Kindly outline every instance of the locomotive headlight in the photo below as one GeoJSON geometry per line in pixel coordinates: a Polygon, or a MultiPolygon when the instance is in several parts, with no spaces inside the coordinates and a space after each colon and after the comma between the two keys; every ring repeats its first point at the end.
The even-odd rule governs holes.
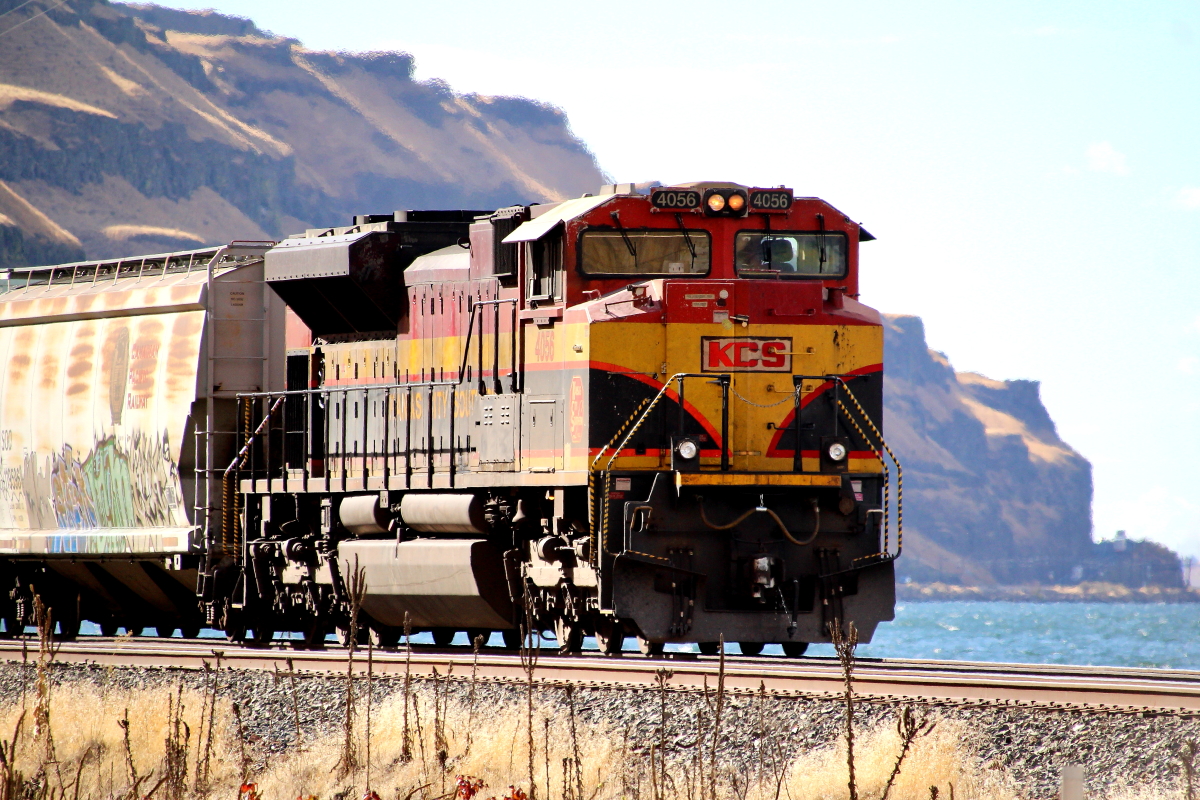
{"type": "Polygon", "coordinates": [[[676,450],[678,454],[682,459],[689,460],[695,459],[698,454],[698,445],[692,440],[686,439],[678,443],[676,450]]]}
{"type": "Polygon", "coordinates": [[[729,196],[727,204],[729,210],[736,213],[741,211],[745,208],[746,197],[739,193],[734,193],[729,196]]]}
{"type": "Polygon", "coordinates": [[[712,193],[707,199],[707,205],[710,211],[714,212],[720,212],[726,207],[726,200],[724,196],[718,193],[712,193]]]}
{"type": "Polygon", "coordinates": [[[847,454],[847,449],[845,445],[839,442],[834,442],[828,446],[828,455],[831,460],[836,462],[840,462],[846,458],[847,454]]]}

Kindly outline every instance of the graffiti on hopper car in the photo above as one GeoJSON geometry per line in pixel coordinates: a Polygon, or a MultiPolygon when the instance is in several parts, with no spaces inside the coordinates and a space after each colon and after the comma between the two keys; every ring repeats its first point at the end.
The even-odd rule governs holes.
{"type": "Polygon", "coordinates": [[[26,454],[19,468],[11,467],[0,470],[0,497],[11,509],[24,508],[27,528],[33,530],[168,527],[181,524],[176,514],[181,504],[178,466],[172,460],[166,431],[156,437],[136,430],[120,437],[108,436],[96,442],[83,460],[69,443],[54,455],[26,454]]]}

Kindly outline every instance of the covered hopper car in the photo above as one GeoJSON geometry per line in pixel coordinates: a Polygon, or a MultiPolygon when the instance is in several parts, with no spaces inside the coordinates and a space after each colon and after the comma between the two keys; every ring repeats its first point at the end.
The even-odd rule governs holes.
{"type": "Polygon", "coordinates": [[[265,645],[283,631],[316,648],[335,632],[345,641],[356,597],[362,633],[394,646],[407,626],[447,645],[457,632],[500,634],[513,647],[524,631],[552,631],[562,652],[578,651],[587,635],[613,655],[631,635],[647,655],[674,641],[712,652],[723,638],[753,655],[772,642],[793,656],[830,637],[830,625],[854,621],[864,641],[894,612],[894,561],[900,550],[899,469],[882,436],[883,334],[879,314],[859,302],[858,248],[871,235],[830,204],[783,189],[698,183],[639,191],[627,184],[564,202],[480,211],[412,211],[356,217],[350,226],[311,230],[278,243],[243,242],[183,253],[13,270],[0,286],[0,615],[5,636],[32,624],[35,595],[50,609],[64,639],[90,619],[105,633],[154,627],[160,635],[218,627],[234,640],[265,645]]]}

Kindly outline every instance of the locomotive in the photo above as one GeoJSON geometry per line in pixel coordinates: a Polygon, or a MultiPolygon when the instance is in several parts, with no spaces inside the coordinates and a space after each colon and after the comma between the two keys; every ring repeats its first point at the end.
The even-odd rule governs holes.
{"type": "Polygon", "coordinates": [[[900,472],[882,434],[883,334],[879,313],[859,302],[858,245],[874,237],[832,205],[785,189],[707,182],[643,189],[627,183],[563,202],[485,210],[414,210],[355,217],[349,226],[312,229],[279,242],[241,242],[188,252],[12,270],[0,285],[0,617],[7,637],[32,624],[35,594],[52,611],[59,638],[72,638],[87,619],[109,636],[121,628],[194,638],[202,627],[223,629],[231,640],[263,645],[287,631],[299,646],[320,647],[332,632],[348,643],[352,628],[382,647],[394,646],[405,632],[430,631],[436,644],[498,631],[510,647],[531,631],[552,632],[562,653],[576,652],[591,635],[602,653],[618,654],[627,635],[649,656],[673,641],[713,653],[722,639],[753,655],[775,642],[791,657],[831,636],[831,625],[854,622],[864,642],[894,611],[894,561],[901,549],[900,472]]]}

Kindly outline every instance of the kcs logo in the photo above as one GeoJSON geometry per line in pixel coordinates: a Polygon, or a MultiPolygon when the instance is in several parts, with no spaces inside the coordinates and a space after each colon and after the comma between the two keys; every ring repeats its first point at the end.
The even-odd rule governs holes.
{"type": "Polygon", "coordinates": [[[740,337],[701,337],[702,372],[792,372],[792,338],[740,337]]]}

